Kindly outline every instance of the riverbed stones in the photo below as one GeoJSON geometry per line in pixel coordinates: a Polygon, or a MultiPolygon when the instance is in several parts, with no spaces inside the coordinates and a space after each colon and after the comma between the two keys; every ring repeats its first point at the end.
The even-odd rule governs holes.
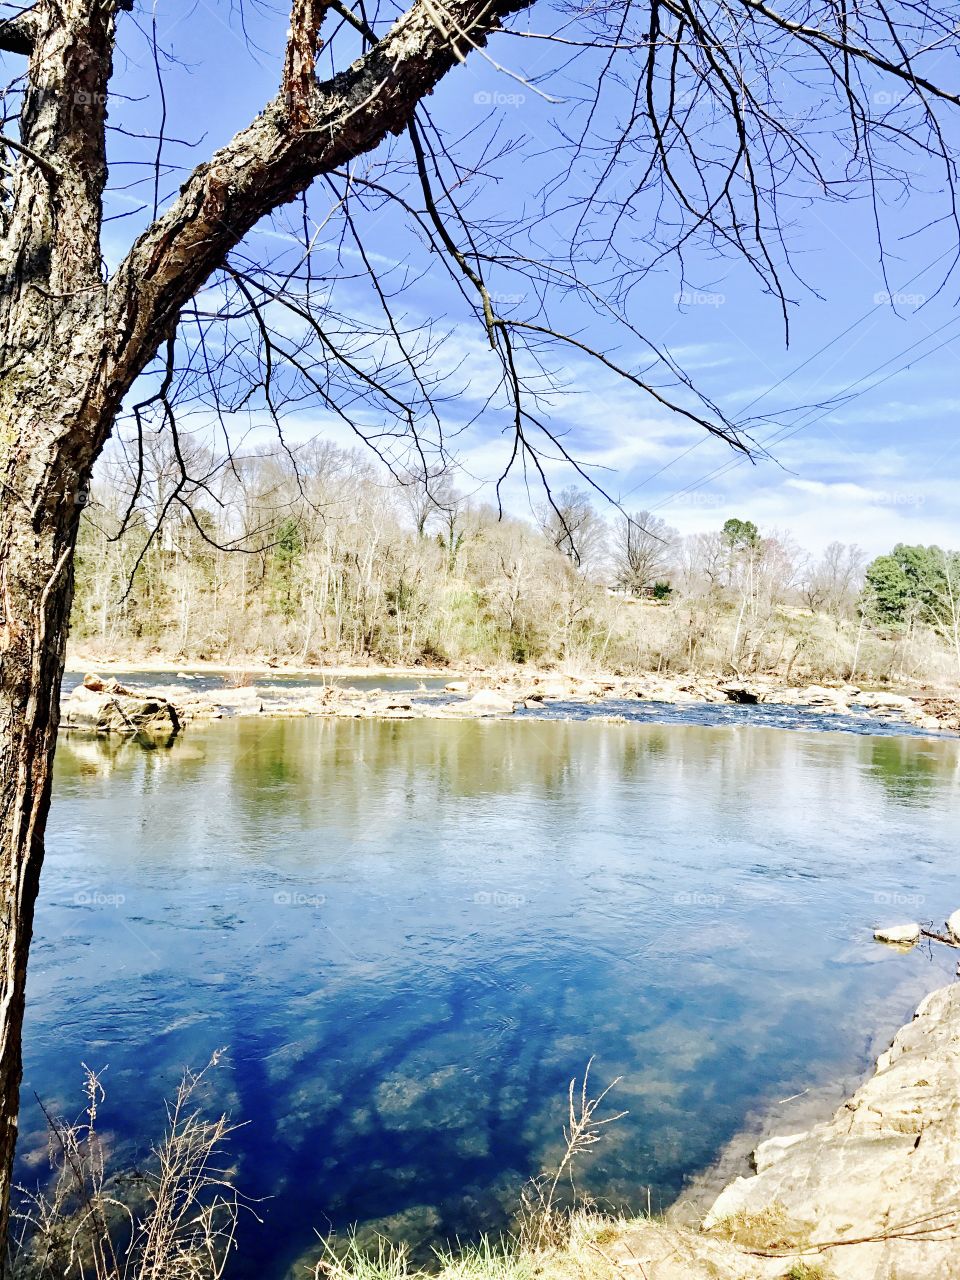
{"type": "MultiPolygon", "coordinates": [[[[902,694],[862,693],[854,684],[788,686],[770,676],[751,674],[749,679],[724,680],[715,675],[652,673],[631,677],[619,676],[601,680],[555,672],[524,676],[479,670],[466,677],[450,678],[442,692],[425,690],[409,708],[390,705],[386,690],[345,688],[338,684],[279,689],[254,687],[195,691],[179,686],[153,690],[182,710],[181,722],[227,715],[242,716],[264,714],[276,717],[342,716],[349,718],[407,718],[509,715],[518,705],[534,712],[556,701],[595,705],[607,699],[639,699],[673,705],[705,703],[754,702],[807,707],[812,712],[873,717],[883,721],[900,720],[925,730],[960,730],[960,704],[952,698],[911,698],[902,694]],[[504,700],[494,705],[494,696],[504,700]]],[[[84,680],[88,691],[128,695],[133,693],[91,671],[84,680]]],[[[191,679],[190,672],[178,672],[178,679],[191,679]]]]}
{"type": "Polygon", "coordinates": [[[875,930],[873,938],[877,941],[897,945],[907,945],[911,946],[917,943],[921,936],[921,928],[919,924],[913,923],[908,923],[881,927],[875,930]]]}

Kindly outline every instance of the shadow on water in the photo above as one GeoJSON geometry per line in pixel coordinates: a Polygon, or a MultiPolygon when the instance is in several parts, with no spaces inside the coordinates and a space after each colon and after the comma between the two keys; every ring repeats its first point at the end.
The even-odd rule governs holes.
{"type": "Polygon", "coordinates": [[[241,720],[193,728],[168,751],[69,736],[62,739],[31,973],[19,1177],[39,1177],[46,1140],[33,1092],[73,1113],[81,1061],[108,1066],[106,1108],[118,1159],[141,1159],[162,1125],[162,1104],[185,1065],[200,1066],[218,1046],[230,1047],[217,1079],[217,1102],[246,1124],[233,1138],[241,1188],[258,1199],[262,1227],[246,1218],[234,1276],[278,1280],[315,1246],[314,1230],[356,1222],[429,1245],[506,1227],[522,1182],[558,1154],[567,1083],[595,1053],[597,1086],[622,1074],[615,1103],[630,1110],[582,1171],[582,1186],[614,1207],[668,1204],[756,1110],[815,1085],[849,1083],[926,990],[950,977],[946,961],[932,951],[893,956],[870,941],[871,926],[894,913],[942,917],[955,907],[960,741],[948,738],[796,732],[751,727],[750,708],[725,727],[512,719],[507,722],[241,720]]]}

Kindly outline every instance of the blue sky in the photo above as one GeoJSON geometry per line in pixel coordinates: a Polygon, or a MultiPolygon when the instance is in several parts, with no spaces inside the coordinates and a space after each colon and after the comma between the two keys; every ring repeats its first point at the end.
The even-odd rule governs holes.
{"type": "MultiPolygon", "coordinates": [[[[639,287],[631,302],[637,320],[732,417],[765,415],[752,433],[773,455],[750,464],[682,418],[662,409],[573,351],[557,357],[568,391],[550,402],[550,423],[603,487],[632,509],[650,508],[686,533],[715,528],[730,514],[753,519],[765,529],[786,529],[813,551],[834,539],[858,542],[874,554],[901,540],[960,545],[955,497],[960,470],[957,280],[942,283],[951,245],[948,227],[915,232],[943,212],[942,176],[931,162],[914,157],[916,190],[906,197],[891,188],[884,214],[889,275],[882,273],[869,204],[795,200],[787,236],[805,284],[789,279],[792,334],[788,350],[777,306],[742,263],[692,253],[683,295],[676,273],[667,270],[639,287]],[[815,407],[830,397],[842,398],[826,410],[815,407]]],[[[285,9],[246,4],[247,31],[258,51],[243,39],[236,5],[202,3],[157,5],[159,42],[181,61],[165,66],[168,135],[199,144],[195,150],[169,143],[164,156],[188,168],[250,119],[275,91],[286,24],[285,9]]],[[[490,42],[488,61],[475,56],[453,72],[429,103],[433,119],[451,135],[498,130],[518,146],[476,194],[478,212],[496,217],[533,209],[550,166],[543,158],[571,110],[574,77],[559,75],[537,84],[560,102],[547,101],[528,83],[556,61],[555,47],[502,34],[490,42]]],[[[488,389],[490,366],[482,331],[465,316],[439,273],[425,262],[426,273],[404,301],[406,315],[443,321],[451,334],[441,359],[454,368],[461,395],[449,409],[452,430],[473,417],[488,389]]],[[[124,16],[111,122],[156,127],[159,105],[149,47],[133,23],[149,28],[151,9],[124,16]]],[[[485,496],[504,459],[503,422],[489,412],[457,439],[461,488],[485,496]]],[[[564,323],[631,368],[643,357],[634,339],[584,306],[561,305],[564,323]]],[[[366,228],[367,244],[385,265],[406,261],[410,250],[394,220],[386,218],[366,228]]],[[[288,439],[319,434],[350,443],[349,433],[316,406],[304,405],[288,423],[288,439]]],[[[568,185],[568,208],[542,227],[540,241],[562,240],[577,219],[583,173],[568,185]]],[[[516,474],[503,490],[508,509],[522,514],[542,499],[516,474]]],[[[107,257],[116,262],[136,225],[137,218],[108,224],[107,257]]],[[[142,144],[115,135],[113,159],[145,158],[142,144]]],[[[540,31],[552,25],[551,11],[534,9],[518,23],[540,31]]],[[[576,482],[568,467],[547,460],[552,484],[576,482]]],[[[110,205],[114,214],[130,210],[132,194],[117,190],[110,205]]],[[[506,276],[490,280],[491,289],[511,295],[517,282],[506,276]]],[[[267,438],[268,420],[245,423],[253,439],[267,438]]],[[[138,171],[117,164],[114,183],[122,186],[138,171]]],[[[310,208],[319,223],[324,205],[319,195],[310,208]]],[[[256,232],[247,248],[253,253],[267,238],[256,232]]],[[[368,303],[357,293],[358,313],[368,303]]]]}

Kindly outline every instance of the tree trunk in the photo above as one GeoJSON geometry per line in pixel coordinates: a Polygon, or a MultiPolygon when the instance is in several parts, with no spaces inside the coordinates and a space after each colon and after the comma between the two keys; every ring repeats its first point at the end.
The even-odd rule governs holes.
{"type": "MultiPolygon", "coordinates": [[[[0,1107],[0,1234],[7,1239],[11,1170],[17,1131],[18,1098],[22,1072],[21,1042],[28,957],[50,799],[53,761],[59,714],[59,694],[73,588],[73,554],[95,435],[88,431],[81,460],[57,446],[76,423],[75,408],[65,423],[59,388],[47,393],[20,385],[0,392],[0,607],[0,835],[3,878],[0,890],[0,1107]],[[44,409],[59,410],[59,420],[42,422],[44,409]]],[[[0,1275],[5,1263],[5,1246],[0,1252],[0,1275]]]]}

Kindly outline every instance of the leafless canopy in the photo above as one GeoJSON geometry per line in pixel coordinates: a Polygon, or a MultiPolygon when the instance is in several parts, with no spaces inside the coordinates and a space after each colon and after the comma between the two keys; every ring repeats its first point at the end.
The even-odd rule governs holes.
{"type": "MultiPolygon", "coordinates": [[[[132,231],[110,279],[109,321],[142,326],[151,336],[132,356],[146,367],[125,404],[121,435],[130,459],[131,509],[141,499],[145,434],[168,431],[183,472],[167,503],[189,507],[221,467],[233,467],[253,426],[269,414],[292,457],[282,423],[295,410],[342,424],[373,448],[396,474],[426,477],[449,468],[462,432],[479,422],[505,436],[499,477],[518,465],[547,486],[547,463],[563,458],[598,488],[604,482],[579,464],[575,444],[552,424],[558,400],[593,365],[656,404],[751,452],[751,422],[733,420],[708,398],[643,320],[643,284],[665,270],[681,290],[725,269],[723,258],[745,261],[789,330],[790,298],[803,290],[790,253],[795,226],[811,200],[866,198],[874,211],[882,261],[886,212],[906,194],[919,167],[943,189],[938,228],[960,242],[950,112],[957,104],[957,6],[929,1],[848,5],[837,0],[675,0],[589,5],[565,0],[542,9],[519,0],[420,0],[401,17],[392,5],[296,0],[283,57],[272,52],[285,17],[265,4],[236,0],[224,15],[254,61],[275,60],[280,92],[214,161],[188,170],[197,139],[171,137],[166,126],[168,101],[197,89],[182,64],[202,67],[203,49],[189,47],[189,23],[177,25],[176,55],[164,38],[165,10],[126,2],[117,29],[119,82],[103,81],[110,113],[88,110],[90,130],[106,129],[102,151],[113,181],[104,189],[112,245],[127,226],[132,231]],[[259,165],[261,185],[279,179],[280,159],[264,154],[263,132],[282,120],[298,139],[303,158],[282,161],[295,201],[259,220],[265,201],[225,192],[216,236],[177,247],[198,260],[148,315],[124,312],[131,283],[163,268],[164,237],[181,239],[190,208],[209,199],[213,173],[259,165]],[[426,17],[431,33],[417,57],[460,63],[436,111],[421,98],[439,76],[420,67],[400,92],[394,74],[426,17]],[[481,47],[501,27],[492,54],[481,47]],[[209,447],[187,447],[192,431],[209,447]]],[[[35,145],[42,108],[21,73],[48,0],[26,9],[5,4],[0,39],[17,73],[4,94],[3,213],[8,235],[16,234],[17,175],[25,168],[56,184],[56,165],[35,145]]]]}

